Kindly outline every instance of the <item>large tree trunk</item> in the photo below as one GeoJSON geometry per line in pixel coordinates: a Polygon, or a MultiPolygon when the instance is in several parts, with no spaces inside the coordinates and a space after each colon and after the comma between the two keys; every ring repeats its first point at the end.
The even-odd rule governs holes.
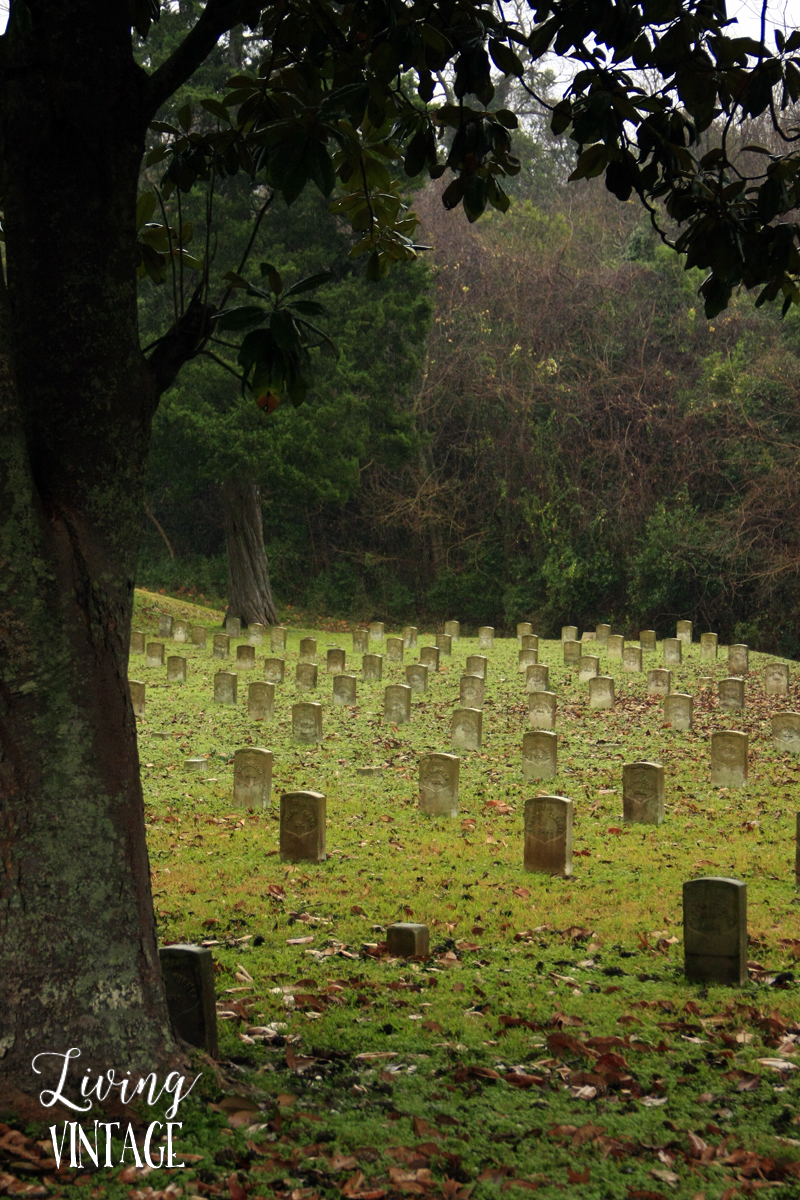
{"type": "Polygon", "coordinates": [[[30,1094],[55,1084],[59,1062],[40,1059],[45,1075],[34,1076],[30,1061],[40,1052],[81,1048],[80,1068],[153,1068],[173,1052],[157,953],[134,719],[127,684],[127,661],[144,471],[157,388],[138,343],[134,261],[135,201],[146,119],[139,111],[140,77],[132,60],[128,4],[28,0],[32,33],[22,20],[4,37],[3,57],[17,68],[1,78],[8,298],[0,325],[0,973],[0,1081],[30,1094]]]}
{"type": "Polygon", "coordinates": [[[240,618],[243,624],[261,623],[266,625],[277,624],[279,620],[271,589],[267,557],[264,548],[260,492],[258,486],[243,480],[227,479],[221,486],[225,523],[226,548],[228,567],[228,616],[240,618]]]}

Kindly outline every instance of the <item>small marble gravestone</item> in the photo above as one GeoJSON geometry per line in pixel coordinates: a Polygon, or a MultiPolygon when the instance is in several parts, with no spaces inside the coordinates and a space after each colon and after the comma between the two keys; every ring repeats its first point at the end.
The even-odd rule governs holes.
{"type": "Polygon", "coordinates": [[[364,654],[369,653],[369,629],[357,629],[352,632],[353,652],[359,654],[364,654]]]}
{"type": "Polygon", "coordinates": [[[535,664],[527,668],[525,686],[526,692],[540,692],[549,690],[549,666],[542,664],[535,664]]]}
{"type": "Polygon", "coordinates": [[[237,652],[236,663],[237,669],[250,670],[255,668],[255,646],[248,644],[242,644],[237,647],[237,652]]]}
{"type": "Polygon", "coordinates": [[[207,643],[207,629],[205,626],[195,625],[191,625],[191,641],[193,645],[203,648],[205,648],[207,643]]]}
{"type": "Polygon", "coordinates": [[[135,717],[143,717],[145,713],[145,696],[146,686],[144,682],[129,679],[129,691],[133,710],[135,717]]]}
{"type": "Polygon", "coordinates": [[[578,640],[578,628],[574,626],[564,626],[561,630],[561,639],[562,643],[569,640],[578,640]]]}
{"type": "Polygon", "coordinates": [[[434,672],[438,671],[440,651],[437,646],[424,646],[420,648],[419,656],[421,664],[434,672]]]}
{"type": "Polygon", "coordinates": [[[478,644],[480,649],[489,649],[493,648],[494,642],[494,627],[485,626],[478,629],[478,644]]]}
{"type": "Polygon", "coordinates": [[[745,707],[745,689],[743,677],[731,677],[719,681],[718,690],[719,707],[724,711],[739,711],[745,707]]]}
{"type": "Polygon", "coordinates": [[[264,640],[264,636],[266,632],[266,627],[261,623],[256,622],[248,626],[248,643],[252,646],[261,645],[264,640]]]}
{"type": "Polygon", "coordinates": [[[216,1058],[218,1053],[216,1002],[212,952],[210,948],[187,944],[159,947],[159,958],[170,1022],[176,1035],[188,1044],[202,1049],[212,1058],[216,1058]]]}
{"type": "Polygon", "coordinates": [[[460,758],[456,755],[444,753],[428,753],[419,760],[419,808],[423,814],[436,817],[457,817],[458,811],[460,758]]]}
{"type": "Polygon", "coordinates": [[[524,855],[523,864],[525,870],[561,875],[568,877],[572,875],[572,851],[573,803],[571,799],[559,796],[539,796],[526,799],[524,813],[524,855]]]}
{"type": "Polygon", "coordinates": [[[661,696],[666,696],[670,693],[672,672],[667,669],[661,668],[648,671],[647,676],[647,694],[661,696]]]}
{"type": "Polygon", "coordinates": [[[579,682],[588,682],[599,675],[599,666],[600,662],[599,657],[590,655],[581,655],[578,661],[578,676],[579,682]]]}
{"type": "Polygon", "coordinates": [[[557,776],[557,742],[558,736],[554,731],[534,730],[524,733],[522,748],[522,774],[525,781],[549,780],[557,776]]]}
{"type": "Polygon", "coordinates": [[[168,638],[172,635],[173,620],[172,616],[166,613],[161,613],[159,616],[159,627],[158,634],[160,638],[168,638]]]}
{"type": "Polygon", "coordinates": [[[597,637],[596,632],[592,631],[584,631],[581,635],[580,639],[582,643],[597,642],[597,637]]]}
{"type": "Polygon", "coordinates": [[[333,682],[333,702],[334,706],[354,706],[357,702],[357,676],[350,674],[341,674],[334,677],[333,682]]]}
{"type": "Polygon", "coordinates": [[[485,681],[487,677],[488,663],[488,657],[481,655],[471,655],[466,657],[465,674],[473,674],[481,676],[485,681]]]}
{"type": "Polygon", "coordinates": [[[411,687],[405,684],[386,686],[384,694],[384,721],[393,724],[407,723],[411,718],[411,699],[412,691],[411,687]]]}
{"type": "Polygon", "coordinates": [[[318,669],[316,664],[302,661],[296,665],[296,675],[295,679],[297,690],[302,691],[310,691],[316,689],[318,680],[318,669]]]}
{"type": "Polygon", "coordinates": [[[516,631],[519,642],[525,636],[531,635],[533,631],[531,623],[527,622],[517,623],[516,631]]]}
{"type": "Polygon", "coordinates": [[[718,731],[711,734],[711,786],[734,788],[746,786],[748,769],[748,733],[736,731],[718,731]]]}
{"type": "Polygon", "coordinates": [[[772,716],[771,729],[773,744],[776,750],[783,752],[800,753],[800,714],[793,712],[782,712],[772,716]]]}
{"type": "Polygon", "coordinates": [[[764,669],[764,690],[767,695],[788,695],[790,678],[788,665],[780,663],[770,663],[764,669]]]}
{"type": "Polygon", "coordinates": [[[185,769],[189,772],[194,773],[207,773],[208,761],[205,757],[189,757],[184,760],[185,769]]]}
{"type": "Polygon", "coordinates": [[[686,649],[692,645],[693,628],[691,620],[678,620],[676,626],[676,637],[686,649]]]}
{"type": "Polygon", "coordinates": [[[169,656],[167,659],[167,681],[185,683],[187,676],[187,659],[181,656],[169,656]]]}
{"type": "Polygon", "coordinates": [[[226,634],[215,634],[213,638],[212,647],[212,657],[223,659],[230,657],[230,637],[226,634]]]}
{"type": "Polygon", "coordinates": [[[172,639],[177,643],[188,643],[190,636],[190,629],[188,620],[177,618],[173,620],[172,635],[172,639]]]}
{"type": "Polygon", "coordinates": [[[545,691],[528,694],[528,717],[529,723],[533,728],[551,730],[555,728],[557,705],[557,698],[555,693],[545,691]]]}
{"type": "Polygon", "coordinates": [[[380,681],[382,677],[383,656],[379,654],[370,653],[364,655],[362,659],[362,680],[367,681],[380,681]]]}
{"type": "Polygon", "coordinates": [[[622,661],[624,649],[624,638],[620,635],[610,635],[606,640],[607,659],[622,661]]]}
{"type": "Polygon", "coordinates": [[[595,640],[599,643],[606,643],[611,635],[611,626],[606,623],[600,623],[596,625],[595,634],[595,640]]]}
{"type": "Polygon", "coordinates": [[[237,700],[237,696],[238,676],[234,673],[226,671],[220,671],[215,674],[214,679],[214,699],[216,703],[231,704],[236,704],[237,700]]]}
{"type": "Polygon", "coordinates": [[[411,687],[412,691],[418,693],[427,692],[428,688],[428,667],[423,664],[411,664],[405,668],[406,683],[411,687]]]}
{"type": "Polygon", "coordinates": [[[450,656],[452,652],[452,639],[450,635],[446,634],[437,634],[435,638],[435,643],[441,654],[445,656],[450,656]]]}
{"type": "Polygon", "coordinates": [[[521,649],[535,650],[538,651],[539,643],[538,635],[530,634],[525,634],[521,640],[521,649]]]}
{"type": "Polygon", "coordinates": [[[663,661],[668,666],[682,665],[682,643],[676,638],[665,638],[663,642],[663,661]]]}
{"type": "Polygon", "coordinates": [[[642,672],[642,657],[643,653],[641,647],[627,646],[623,650],[622,660],[623,662],[623,669],[627,672],[642,672]]]}
{"type": "Polygon", "coordinates": [[[518,671],[526,671],[528,667],[538,663],[538,650],[530,648],[523,648],[518,651],[518,671]]]}
{"type": "Polygon", "coordinates": [[[460,621],[450,620],[444,623],[444,633],[450,637],[454,641],[460,640],[460,621]]]}
{"type": "Polygon", "coordinates": [[[615,702],[614,678],[610,676],[599,676],[589,681],[589,707],[603,709],[613,707],[615,702]]]}
{"type": "Polygon", "coordinates": [[[317,642],[315,637],[309,636],[300,640],[299,649],[299,657],[301,661],[314,662],[316,658],[317,650],[317,642]]]}
{"type": "Polygon", "coordinates": [[[270,649],[273,654],[286,651],[287,635],[287,628],[280,626],[272,626],[270,630],[270,649]]]}
{"type": "Polygon", "coordinates": [[[470,708],[459,708],[454,710],[451,721],[451,743],[456,749],[479,750],[481,746],[482,736],[482,710],[470,708]]]}
{"type": "Polygon", "coordinates": [[[280,861],[285,862],[323,862],[326,858],[326,795],[313,791],[297,791],[283,794],[280,799],[280,861]]]}
{"type": "Polygon", "coordinates": [[[138,630],[132,630],[130,641],[130,654],[145,654],[145,632],[138,630]]]}
{"type": "Polygon", "coordinates": [[[386,946],[387,952],[390,956],[408,959],[413,958],[428,958],[430,954],[429,929],[427,925],[414,923],[398,922],[388,926],[386,930],[386,946]]]}
{"type": "Polygon", "coordinates": [[[730,675],[739,675],[743,676],[747,674],[749,670],[749,651],[747,645],[740,644],[730,645],[728,651],[728,667],[730,675]]]}
{"type": "Polygon", "coordinates": [[[326,661],[327,674],[341,674],[345,671],[346,665],[346,650],[339,648],[331,648],[327,650],[326,661]]]}
{"type": "Polygon", "coordinates": [[[322,741],[322,705],[317,702],[301,702],[291,706],[293,740],[298,743],[305,744],[314,744],[322,741]]]}
{"type": "Polygon", "coordinates": [[[164,644],[161,642],[149,642],[146,646],[146,654],[145,667],[159,667],[164,665],[164,644]]]}
{"type": "Polygon", "coordinates": [[[418,633],[417,627],[409,626],[403,627],[403,644],[405,649],[413,649],[417,647],[418,633]]]}
{"type": "Polygon", "coordinates": [[[462,707],[476,709],[482,709],[484,704],[485,682],[480,676],[472,675],[463,675],[460,680],[459,689],[459,702],[462,707]]]}
{"type": "Polygon", "coordinates": [[[274,715],[274,701],[275,689],[273,683],[265,682],[254,682],[249,684],[248,691],[248,716],[254,720],[271,720],[274,715]]]}
{"type": "Polygon", "coordinates": [[[665,778],[663,765],[651,762],[643,761],[623,765],[623,820],[628,823],[636,823],[660,825],[664,819],[665,778]]]}
{"type": "Polygon", "coordinates": [[[652,630],[641,630],[639,633],[639,639],[640,647],[643,652],[654,652],[657,648],[656,631],[652,630]]]}
{"type": "Polygon", "coordinates": [[[680,731],[687,731],[692,728],[693,710],[693,697],[687,694],[679,693],[671,693],[664,697],[664,718],[667,724],[680,731]]]}
{"type": "Polygon", "coordinates": [[[273,683],[279,683],[283,682],[285,675],[285,660],[281,658],[266,658],[264,664],[264,679],[268,682],[273,683]]]}
{"type": "Polygon", "coordinates": [[[747,911],[746,886],[744,882],[724,877],[706,877],[687,881],[683,886],[683,917],[685,972],[687,980],[694,983],[713,983],[730,986],[742,986],[748,982],[747,954],[747,911]]]}
{"type": "Polygon", "coordinates": [[[234,756],[234,806],[250,809],[268,809],[270,805],[272,781],[273,757],[271,750],[255,747],[236,749],[234,756]]]}
{"type": "Polygon", "coordinates": [[[386,638],[386,660],[392,662],[402,662],[404,655],[404,643],[401,637],[392,636],[386,638]]]}
{"type": "Polygon", "coordinates": [[[225,621],[224,627],[227,635],[233,638],[237,638],[241,636],[241,619],[233,617],[228,617],[225,621]]]}
{"type": "Polygon", "coordinates": [[[373,642],[378,642],[382,641],[385,635],[385,627],[384,623],[375,621],[370,623],[369,628],[369,639],[373,642]]]}
{"type": "Polygon", "coordinates": [[[708,659],[716,659],[718,654],[718,635],[715,633],[707,632],[700,635],[700,652],[701,658],[708,659]]]}
{"type": "Polygon", "coordinates": [[[582,652],[582,645],[580,641],[569,639],[562,642],[563,654],[563,661],[564,665],[578,665],[582,652]]]}

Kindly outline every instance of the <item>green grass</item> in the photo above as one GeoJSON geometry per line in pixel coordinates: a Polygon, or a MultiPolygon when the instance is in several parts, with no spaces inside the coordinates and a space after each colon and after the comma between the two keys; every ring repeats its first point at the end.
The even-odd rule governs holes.
{"type": "MultiPolygon", "coordinates": [[[[461,1200],[536,1189],[543,1199],[576,1189],[589,1198],[737,1196],[755,1181],[785,1182],[782,1195],[800,1195],[800,1129],[797,1070],[777,1071],[759,1059],[793,1061],[793,1038],[800,1033],[798,895],[793,878],[799,761],[772,748],[770,713],[800,707],[798,674],[788,698],[765,697],[760,678],[766,656],[752,654],[745,713],[724,715],[697,679],[726,676],[726,654],[709,664],[694,644],[672,687],[695,695],[695,729],[681,734],[663,724],[661,701],[645,695],[645,675],[628,675],[600,649],[601,670],[615,677],[618,700],[611,711],[592,711],[576,673],[563,666],[560,643],[540,642],[539,661],[550,664],[550,689],[558,693],[559,777],[548,784],[525,785],[520,771],[527,702],[514,639],[497,641],[489,656],[482,751],[462,752],[459,817],[448,821],[423,818],[416,805],[417,758],[427,750],[450,750],[449,725],[464,661],[478,641],[461,639],[424,696],[413,695],[411,723],[392,728],[382,721],[383,687],[404,680],[404,664],[385,664],[382,683],[360,684],[357,709],[333,708],[324,657],[329,644],[348,650],[348,670],[361,673],[348,634],[318,631],[319,688],[313,696],[295,692],[294,671],[302,628],[290,630],[285,684],[276,686],[275,720],[257,723],[247,717],[246,683],[260,678],[268,645],[256,648],[256,671],[242,672],[238,707],[214,705],[212,675],[226,664],[211,657],[212,613],[140,592],[134,625],[155,636],[159,609],[209,623],[209,648],[167,645],[190,660],[187,684],[166,684],[166,669],[148,669],[134,656],[128,673],[148,685],[139,738],[154,893],[161,942],[213,942],[217,973],[223,1075],[205,1068],[205,1099],[180,1111],[188,1123],[180,1145],[205,1157],[171,1179],[181,1189],[304,1200],[312,1196],[443,1195],[461,1200]],[[741,990],[688,985],[682,971],[681,884],[697,875],[728,875],[747,881],[752,979],[741,990]],[[574,878],[565,881],[522,871],[523,800],[537,791],[574,799],[574,878]],[[327,861],[318,865],[280,864],[277,797],[299,787],[327,795],[327,861]],[[662,827],[622,826],[622,764],[642,758],[664,763],[667,814],[662,827]],[[257,814],[233,808],[232,753],[247,744],[271,748],[275,761],[272,809],[257,814]],[[709,733],[722,727],[750,733],[750,780],[746,791],[710,787],[709,733]],[[410,919],[430,925],[433,957],[425,963],[389,960],[381,948],[387,923],[410,919]],[[324,741],[313,749],[292,744],[289,706],[309,697],[324,704],[324,741]],[[187,773],[184,760],[208,755],[207,775],[187,773]],[[227,1091],[234,1096],[218,1114],[207,1108],[227,1091]],[[377,777],[356,774],[363,764],[384,767],[377,777]],[[515,1069],[529,1080],[506,1081],[515,1069]]],[[[146,1183],[163,1189],[167,1173],[157,1172],[146,1183]]],[[[644,667],[661,665],[661,645],[644,667]]]]}

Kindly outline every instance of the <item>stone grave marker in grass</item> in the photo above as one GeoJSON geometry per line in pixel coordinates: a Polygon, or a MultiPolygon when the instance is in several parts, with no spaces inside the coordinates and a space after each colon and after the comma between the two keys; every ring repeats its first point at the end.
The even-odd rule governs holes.
{"type": "Polygon", "coordinates": [[[425,666],[431,671],[438,672],[440,652],[438,647],[428,645],[420,648],[419,655],[420,663],[425,666]]]}
{"type": "Polygon", "coordinates": [[[433,752],[422,757],[419,762],[419,809],[423,814],[435,817],[456,817],[458,813],[460,758],[454,754],[433,752]]]}
{"type": "Polygon", "coordinates": [[[529,666],[537,665],[538,661],[538,650],[531,648],[523,648],[518,651],[518,670],[521,672],[526,671],[529,666]]]}
{"type": "Polygon", "coordinates": [[[255,668],[255,646],[248,644],[242,644],[237,647],[237,652],[236,663],[237,669],[244,670],[251,670],[255,668]]]}
{"type": "Polygon", "coordinates": [[[248,626],[248,642],[251,646],[262,645],[266,631],[266,627],[261,623],[256,622],[248,626]]]}
{"type": "Polygon", "coordinates": [[[153,641],[146,644],[146,650],[145,667],[161,667],[164,663],[164,643],[153,641]]]}
{"type": "Polygon", "coordinates": [[[482,742],[482,710],[470,708],[458,708],[453,712],[451,722],[451,743],[456,749],[479,750],[482,742]]]}
{"type": "Polygon", "coordinates": [[[539,639],[537,635],[531,634],[524,634],[521,639],[521,648],[538,651],[539,645],[539,639]]]}
{"type": "Polygon", "coordinates": [[[701,633],[700,642],[700,654],[702,659],[716,659],[718,654],[718,634],[711,632],[701,633]]]}
{"type": "Polygon", "coordinates": [[[683,886],[683,917],[685,973],[688,982],[734,986],[741,986],[748,982],[747,957],[747,898],[746,885],[742,881],[721,877],[707,877],[687,881],[683,886]]]}
{"type": "Polygon", "coordinates": [[[234,756],[234,806],[243,808],[266,809],[270,806],[273,764],[273,756],[271,750],[255,747],[236,749],[234,756]]]}
{"type": "Polygon", "coordinates": [[[611,635],[611,626],[606,623],[600,623],[596,625],[595,632],[595,640],[599,643],[603,644],[606,643],[611,635]]]}
{"type": "Polygon", "coordinates": [[[684,648],[688,650],[692,643],[693,629],[691,620],[678,620],[676,627],[676,637],[682,644],[684,648]]]}
{"type": "Polygon", "coordinates": [[[159,621],[158,636],[161,638],[168,638],[172,635],[173,618],[169,613],[161,613],[159,616],[159,621]]]}
{"type": "Polygon", "coordinates": [[[428,667],[423,664],[412,664],[405,667],[406,682],[411,688],[413,692],[420,693],[427,692],[428,688],[428,667]]]}
{"type": "Polygon", "coordinates": [[[179,944],[159,948],[159,957],[170,1022],[176,1034],[190,1045],[200,1048],[212,1058],[218,1058],[216,999],[212,952],[210,948],[187,944],[179,944]]]}
{"type": "Polygon", "coordinates": [[[561,639],[562,643],[569,640],[578,640],[578,628],[572,625],[562,626],[561,633],[561,639]]]}
{"type": "Polygon", "coordinates": [[[248,714],[251,719],[258,720],[272,720],[274,715],[275,687],[273,683],[267,682],[253,682],[248,685],[248,714]]]}
{"type": "Polygon", "coordinates": [[[411,720],[411,698],[412,690],[408,684],[388,685],[384,692],[384,721],[393,724],[402,724],[411,720]]]}
{"type": "Polygon", "coordinates": [[[215,634],[213,638],[212,647],[212,657],[223,659],[230,657],[230,637],[226,634],[215,634]]]}
{"type": "Polygon", "coordinates": [[[563,876],[572,876],[573,800],[560,796],[538,796],[526,800],[524,811],[524,847],[523,864],[525,870],[563,876]]]}
{"type": "Polygon", "coordinates": [[[323,862],[326,858],[326,795],[315,791],[296,791],[283,794],[280,799],[280,861],[285,862],[323,862]]]}
{"type": "Polygon", "coordinates": [[[615,690],[613,676],[599,676],[589,680],[589,707],[598,709],[613,708],[615,701],[615,690]]]}
{"type": "Polygon", "coordinates": [[[190,626],[188,620],[178,618],[173,619],[172,636],[172,640],[178,643],[188,643],[190,639],[190,626]]]}
{"type": "Polygon", "coordinates": [[[365,654],[369,653],[369,629],[357,629],[352,632],[353,652],[359,654],[365,654]]]}
{"type": "Polygon", "coordinates": [[[478,629],[478,641],[479,649],[492,649],[494,645],[494,627],[485,626],[478,629]]]}
{"type": "Polygon", "coordinates": [[[270,649],[273,654],[285,653],[287,641],[287,629],[282,626],[272,626],[270,629],[270,649]]]}
{"type": "Polygon", "coordinates": [[[738,788],[746,786],[748,773],[748,734],[741,731],[716,731],[711,734],[711,778],[712,786],[719,787],[738,788]]]}
{"type": "Polygon", "coordinates": [[[471,655],[466,657],[465,673],[470,674],[479,675],[485,680],[487,679],[488,663],[488,657],[481,655],[471,655]]]}
{"type": "Polygon", "coordinates": [[[224,629],[227,635],[232,638],[239,638],[242,632],[241,619],[233,617],[228,617],[225,621],[224,629]]]}
{"type": "Polygon", "coordinates": [[[296,686],[299,691],[310,691],[316,689],[318,681],[318,669],[316,664],[304,661],[300,661],[296,667],[296,686]]]}
{"type": "Polygon", "coordinates": [[[728,647],[728,667],[730,675],[736,675],[745,676],[749,671],[749,649],[747,645],[741,644],[735,644],[728,647]]]}
{"type": "Polygon", "coordinates": [[[145,713],[145,702],[146,686],[144,682],[129,679],[128,682],[131,701],[134,714],[137,717],[144,717],[145,713]]]}
{"type": "Polygon", "coordinates": [[[129,650],[130,654],[138,654],[140,655],[145,653],[145,633],[140,630],[132,630],[129,650]]]}
{"type": "Polygon", "coordinates": [[[454,642],[460,639],[460,621],[449,620],[444,623],[444,633],[450,637],[454,642]]]}
{"type": "Polygon", "coordinates": [[[516,630],[518,642],[521,643],[521,639],[525,636],[531,635],[533,631],[531,623],[527,622],[522,622],[517,624],[516,630]]]}
{"type": "Polygon", "coordinates": [[[369,638],[371,642],[379,642],[383,640],[385,635],[385,626],[383,622],[374,621],[369,624],[369,638]]]}
{"type": "Polygon", "coordinates": [[[382,679],[383,657],[381,654],[370,653],[364,655],[362,659],[362,680],[367,681],[379,681],[382,679]]]}
{"type": "Polygon", "coordinates": [[[452,639],[450,635],[446,634],[437,634],[435,638],[436,645],[442,655],[447,656],[451,656],[452,650],[452,639]]]}
{"type": "Polygon", "coordinates": [[[403,628],[403,644],[405,649],[413,649],[417,647],[418,635],[418,631],[417,627],[411,626],[407,626],[403,628]]]}
{"type": "Polygon", "coordinates": [[[678,666],[682,664],[682,651],[683,647],[681,641],[676,638],[665,638],[663,642],[663,661],[666,666],[678,666]]]}
{"type": "Polygon", "coordinates": [[[334,677],[333,682],[333,702],[334,706],[354,706],[357,702],[357,676],[349,674],[342,674],[334,677]]]}
{"type": "Polygon", "coordinates": [[[295,742],[301,744],[314,744],[322,741],[322,705],[317,702],[299,702],[291,706],[292,726],[292,737],[295,742]]]}
{"type": "Polygon", "coordinates": [[[232,705],[237,703],[237,697],[238,677],[235,673],[226,671],[218,671],[214,677],[214,699],[216,703],[232,705]]]}
{"type": "Polygon", "coordinates": [[[651,762],[642,761],[623,765],[623,820],[627,823],[634,823],[660,825],[664,819],[665,782],[663,765],[651,762]]]}
{"type": "Polygon", "coordinates": [[[307,636],[300,640],[299,649],[299,657],[301,661],[312,662],[316,661],[317,647],[317,641],[315,637],[311,636],[307,636]]]}
{"type": "Polygon", "coordinates": [[[662,668],[647,671],[647,692],[650,695],[663,696],[669,695],[671,688],[671,682],[672,674],[670,670],[662,668]]]}
{"type": "Polygon", "coordinates": [[[326,669],[328,674],[341,674],[345,672],[346,666],[346,651],[341,648],[334,647],[327,650],[326,659],[326,669]]]}
{"type": "Polygon", "coordinates": [[[205,648],[207,644],[207,627],[199,625],[191,625],[191,641],[193,645],[201,648],[205,648]]]}
{"type": "Polygon", "coordinates": [[[780,663],[769,663],[764,668],[764,690],[767,695],[787,695],[789,691],[790,677],[788,665],[780,663]]]}
{"type": "Polygon", "coordinates": [[[657,648],[656,631],[652,630],[641,630],[639,633],[639,639],[640,647],[643,652],[655,652],[657,648]]]}
{"type": "Polygon", "coordinates": [[[187,678],[187,658],[180,656],[169,656],[167,659],[167,681],[172,682],[185,683],[187,678]]]}
{"type": "Polygon", "coordinates": [[[557,776],[557,733],[545,730],[531,730],[523,734],[522,755],[522,768],[523,778],[527,781],[549,780],[557,776]]]}
{"type": "Polygon", "coordinates": [[[283,682],[285,675],[285,660],[282,658],[265,658],[264,667],[264,680],[274,684],[283,682]]]}
{"type": "Polygon", "coordinates": [[[391,636],[386,638],[386,659],[390,662],[402,662],[404,657],[404,645],[402,637],[391,636]]]}
{"type": "Polygon", "coordinates": [[[622,660],[624,671],[632,673],[640,673],[643,668],[642,658],[644,653],[640,647],[626,646],[623,650],[622,660]]]}
{"type": "Polygon", "coordinates": [[[582,654],[582,643],[577,640],[571,640],[567,639],[562,643],[563,663],[570,666],[577,665],[582,654]]]}
{"type": "Polygon", "coordinates": [[[526,683],[525,681],[526,692],[543,691],[549,691],[549,666],[542,664],[535,664],[528,667],[526,671],[526,683]]]}
{"type": "Polygon", "coordinates": [[[186,770],[191,773],[202,774],[207,772],[208,764],[206,757],[189,757],[184,760],[184,765],[186,770]]]}
{"type": "Polygon", "coordinates": [[[608,659],[622,661],[624,649],[624,638],[620,635],[610,635],[606,640],[606,650],[608,659]]]}
{"type": "Polygon", "coordinates": [[[731,677],[718,681],[718,697],[720,709],[724,711],[738,711],[745,708],[745,689],[743,677],[731,677]]]}
{"type": "Polygon", "coordinates": [[[430,953],[430,943],[428,926],[424,924],[400,922],[388,926],[386,932],[386,945],[388,954],[393,957],[408,958],[428,958],[430,953]]]}
{"type": "Polygon", "coordinates": [[[771,734],[775,749],[782,752],[800,753],[800,714],[793,712],[781,712],[773,715],[771,722],[771,734]]]}
{"type": "Polygon", "coordinates": [[[553,730],[555,726],[557,706],[557,697],[553,692],[540,692],[530,693],[528,697],[528,722],[534,728],[549,730],[553,730]]]}
{"type": "Polygon", "coordinates": [[[578,682],[587,683],[599,675],[600,662],[599,657],[591,655],[581,655],[578,661],[578,682]]]}
{"type": "Polygon", "coordinates": [[[664,718],[667,724],[680,731],[687,731],[692,728],[693,712],[693,696],[683,693],[671,693],[664,697],[664,718]]]}
{"type": "Polygon", "coordinates": [[[460,680],[459,689],[459,702],[462,707],[476,709],[482,709],[484,704],[485,682],[480,676],[472,675],[463,675],[460,680]]]}
{"type": "Polygon", "coordinates": [[[597,643],[597,639],[595,631],[584,631],[581,635],[580,641],[583,643],[597,643]]]}

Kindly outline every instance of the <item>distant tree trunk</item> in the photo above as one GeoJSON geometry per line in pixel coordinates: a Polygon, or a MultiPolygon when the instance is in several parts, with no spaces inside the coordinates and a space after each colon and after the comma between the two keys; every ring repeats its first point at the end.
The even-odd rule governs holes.
{"type": "Polygon", "coordinates": [[[258,486],[250,482],[228,479],[221,486],[225,523],[226,548],[228,567],[228,616],[240,618],[243,624],[261,623],[268,625],[280,623],[270,585],[268,562],[264,548],[260,493],[258,486]]]}

